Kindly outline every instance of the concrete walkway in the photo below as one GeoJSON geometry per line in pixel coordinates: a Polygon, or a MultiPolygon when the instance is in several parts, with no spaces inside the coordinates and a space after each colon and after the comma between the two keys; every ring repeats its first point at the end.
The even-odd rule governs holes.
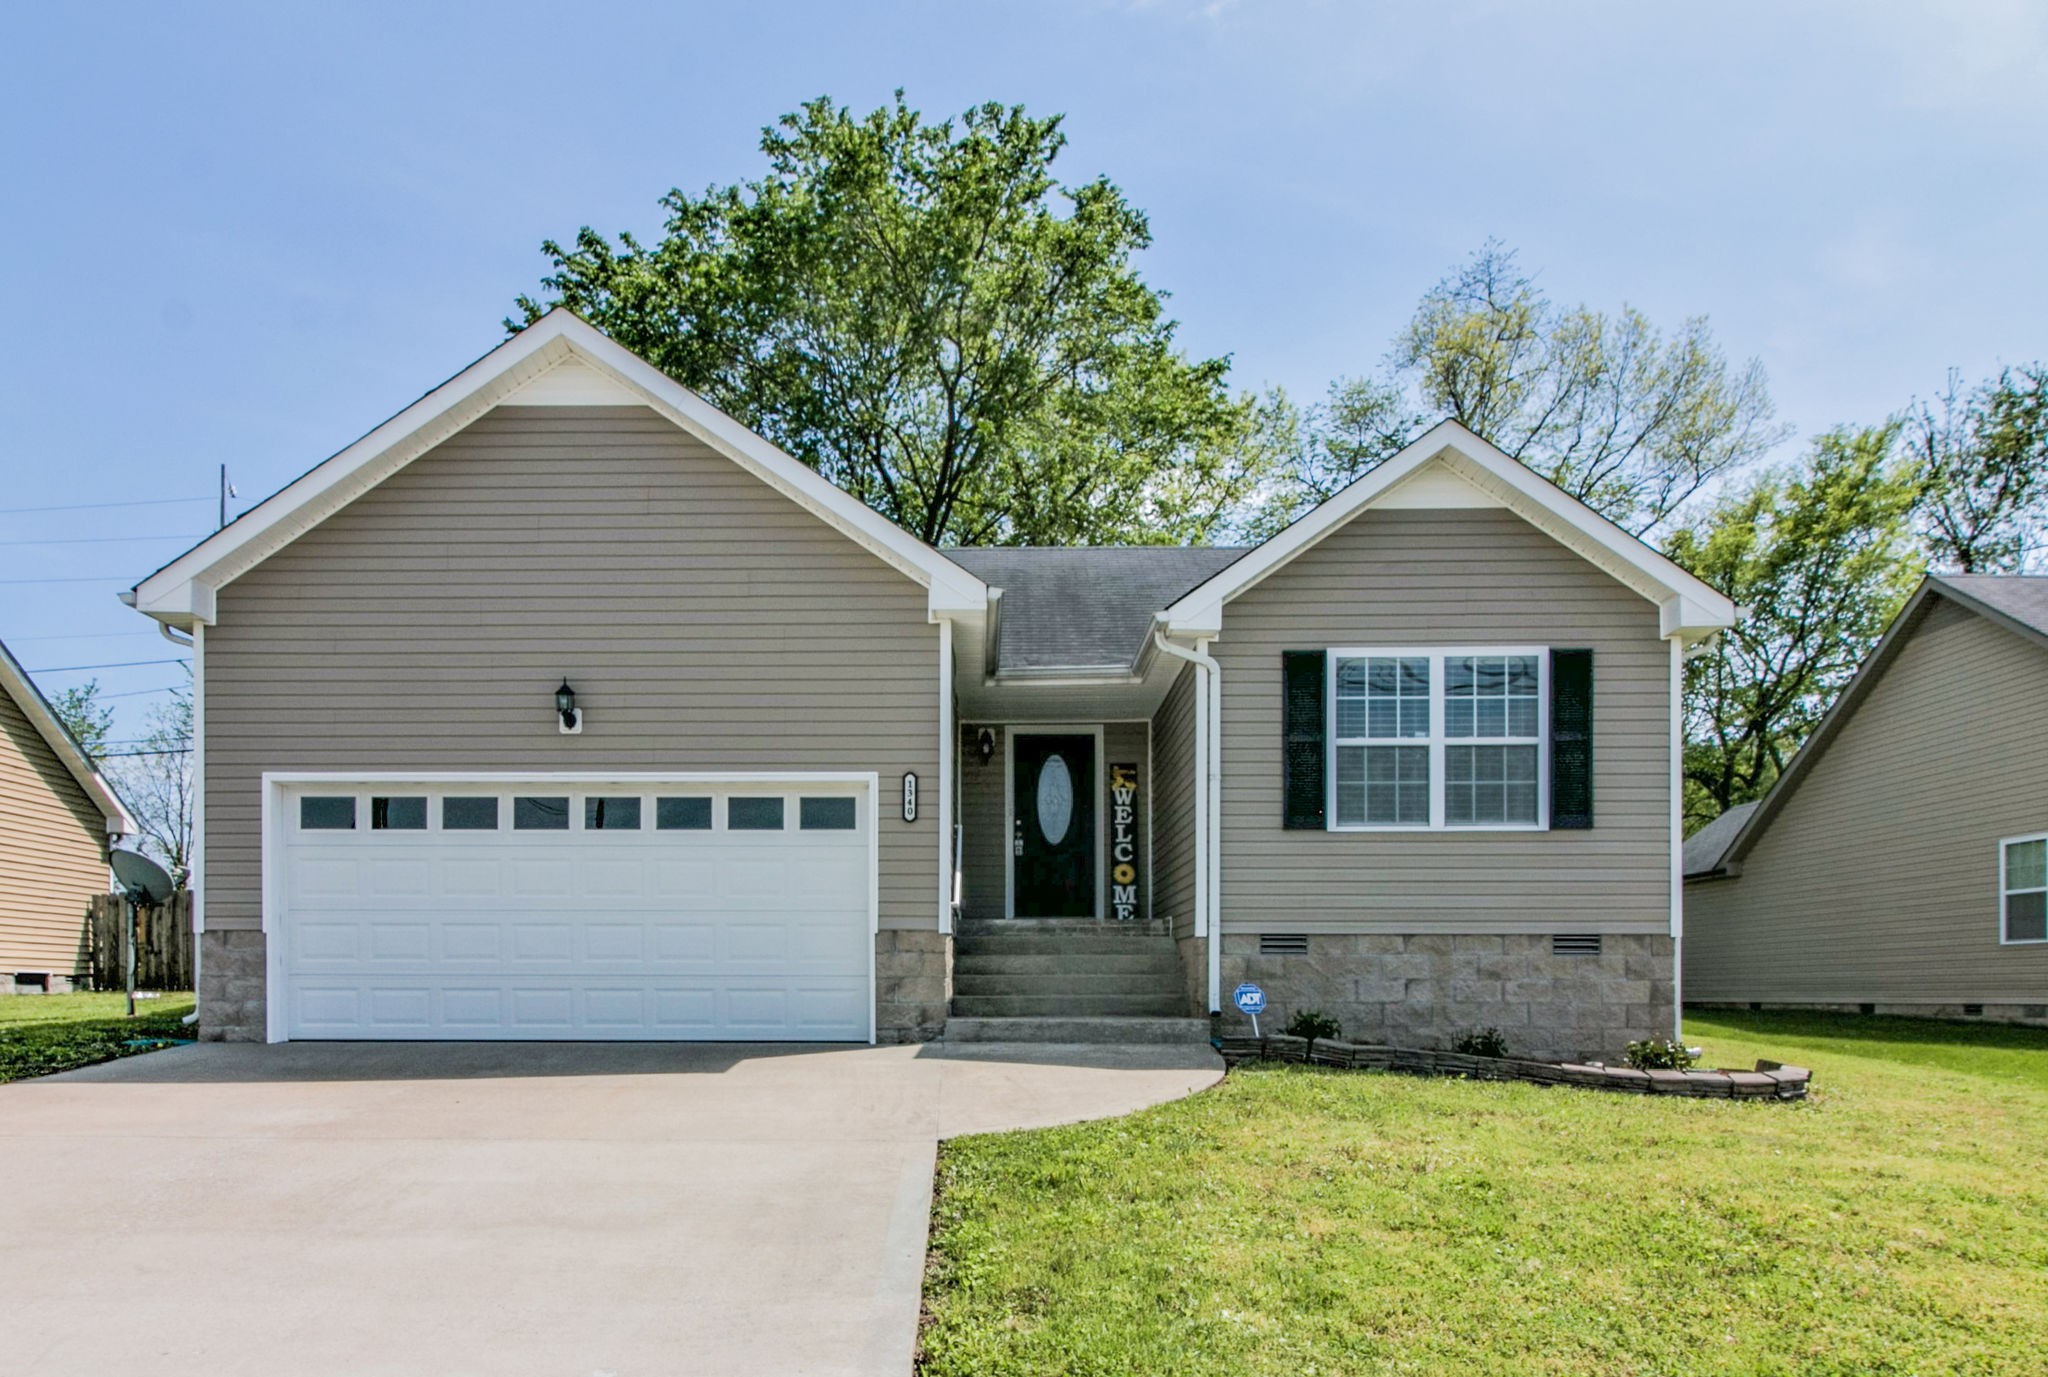
{"type": "Polygon", "coordinates": [[[0,1172],[11,1197],[0,1239],[0,1296],[11,1319],[4,1367],[10,1374],[203,1373],[210,1377],[342,1374],[547,1374],[551,1377],[908,1373],[914,1340],[936,1142],[948,1136],[1116,1115],[1193,1092],[1220,1079],[1222,1064],[1206,1047],[1095,1048],[997,1045],[849,1048],[666,1044],[215,1044],[182,1048],[0,1089],[0,1172]]]}

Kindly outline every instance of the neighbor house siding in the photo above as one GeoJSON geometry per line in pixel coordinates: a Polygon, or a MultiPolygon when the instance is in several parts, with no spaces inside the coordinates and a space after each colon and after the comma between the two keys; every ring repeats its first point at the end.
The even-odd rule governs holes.
{"type": "MultiPolygon", "coordinates": [[[[928,623],[924,588],[742,469],[643,407],[497,408],[219,591],[217,622],[205,632],[206,920],[209,931],[257,928],[260,922],[259,777],[265,771],[878,771],[886,800],[905,771],[937,779],[938,630],[928,623]],[[581,736],[558,734],[551,694],[566,675],[586,716],[581,736]]],[[[885,929],[936,929],[938,808],[907,825],[885,805],[880,818],[880,924],[885,929]]]]}
{"type": "Polygon", "coordinates": [[[1670,649],[1659,637],[1658,607],[1516,517],[1498,509],[1368,510],[1227,605],[1213,653],[1223,668],[1223,899],[1225,932],[1425,933],[1668,932],[1671,902],[1670,649]],[[1594,826],[1587,831],[1336,832],[1283,829],[1281,652],[1375,645],[1413,647],[1520,645],[1591,648],[1595,654],[1594,826]]]}
{"type": "Polygon", "coordinates": [[[92,896],[109,890],[103,815],[9,693],[0,690],[0,980],[19,972],[79,976],[87,970],[84,942],[86,905],[92,896]]]}
{"type": "Polygon", "coordinates": [[[1740,878],[1695,882],[1686,887],[1685,991],[1686,1000],[1909,1005],[2048,1002],[2048,944],[1999,944],[1999,839],[2048,829],[2048,649],[1936,595],[1929,598],[1890,661],[1783,801],[1741,863],[1740,878]]]}

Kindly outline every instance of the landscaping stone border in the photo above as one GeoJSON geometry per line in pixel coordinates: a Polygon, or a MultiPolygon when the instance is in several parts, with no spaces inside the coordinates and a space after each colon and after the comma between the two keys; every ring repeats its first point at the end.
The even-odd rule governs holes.
{"type": "Polygon", "coordinates": [[[1355,1069],[1571,1086],[1624,1093],[1731,1099],[1793,1101],[1806,1097],[1812,1074],[1807,1068],[1759,1060],[1753,1070],[1639,1070],[1596,1063],[1554,1063],[1511,1058],[1491,1058],[1447,1051],[1403,1048],[1330,1039],[1307,1040],[1285,1034],[1262,1037],[1224,1036],[1213,1040],[1228,1066],[1258,1059],[1355,1069]]]}

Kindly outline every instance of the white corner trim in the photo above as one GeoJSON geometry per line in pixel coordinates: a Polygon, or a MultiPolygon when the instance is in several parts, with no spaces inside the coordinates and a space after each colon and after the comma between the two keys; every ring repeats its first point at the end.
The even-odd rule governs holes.
{"type": "Polygon", "coordinates": [[[949,934],[953,930],[952,917],[954,885],[953,836],[956,823],[953,779],[958,730],[954,713],[954,622],[949,616],[937,619],[939,633],[938,662],[938,774],[936,798],[938,874],[937,889],[937,921],[940,934],[949,934]]]}
{"type": "Polygon", "coordinates": [[[1669,701],[1670,870],[1670,932],[1673,942],[1672,969],[1674,1040],[1683,1041],[1683,943],[1684,939],[1683,782],[1683,711],[1684,639],[1676,634],[1668,637],[1671,650],[1669,701]]]}
{"type": "MultiPolygon", "coordinates": [[[[205,652],[204,623],[199,623],[193,629],[192,675],[193,767],[193,819],[187,884],[191,897],[191,920],[195,938],[205,931],[205,892],[204,873],[206,814],[205,652]]],[[[198,960],[198,945],[195,940],[195,964],[198,960]]]]}
{"type": "Polygon", "coordinates": [[[927,588],[931,610],[979,612],[986,606],[987,587],[971,574],[567,311],[556,309],[143,581],[134,589],[134,607],[162,621],[184,627],[215,620],[214,592],[527,385],[540,384],[549,372],[572,366],[590,375],[564,384],[582,393],[599,384],[651,408],[927,588]]]}
{"type": "Polygon", "coordinates": [[[1388,460],[1169,606],[1159,617],[1170,634],[1191,638],[1220,635],[1223,606],[1367,509],[1380,504],[1411,476],[1436,487],[1442,481],[1435,473],[1421,474],[1426,465],[1441,469],[1446,477],[1486,495],[1661,607],[1674,598],[1689,604],[1679,615],[1689,635],[1733,625],[1737,614],[1732,601],[1455,421],[1443,421],[1388,460]]]}

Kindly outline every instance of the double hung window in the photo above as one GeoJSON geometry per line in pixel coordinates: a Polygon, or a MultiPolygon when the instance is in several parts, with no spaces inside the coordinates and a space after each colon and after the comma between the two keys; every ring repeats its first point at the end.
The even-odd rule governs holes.
{"type": "Polygon", "coordinates": [[[1528,829],[1546,827],[1547,654],[1539,649],[1367,649],[1330,651],[1330,825],[1334,828],[1528,829]]]}

